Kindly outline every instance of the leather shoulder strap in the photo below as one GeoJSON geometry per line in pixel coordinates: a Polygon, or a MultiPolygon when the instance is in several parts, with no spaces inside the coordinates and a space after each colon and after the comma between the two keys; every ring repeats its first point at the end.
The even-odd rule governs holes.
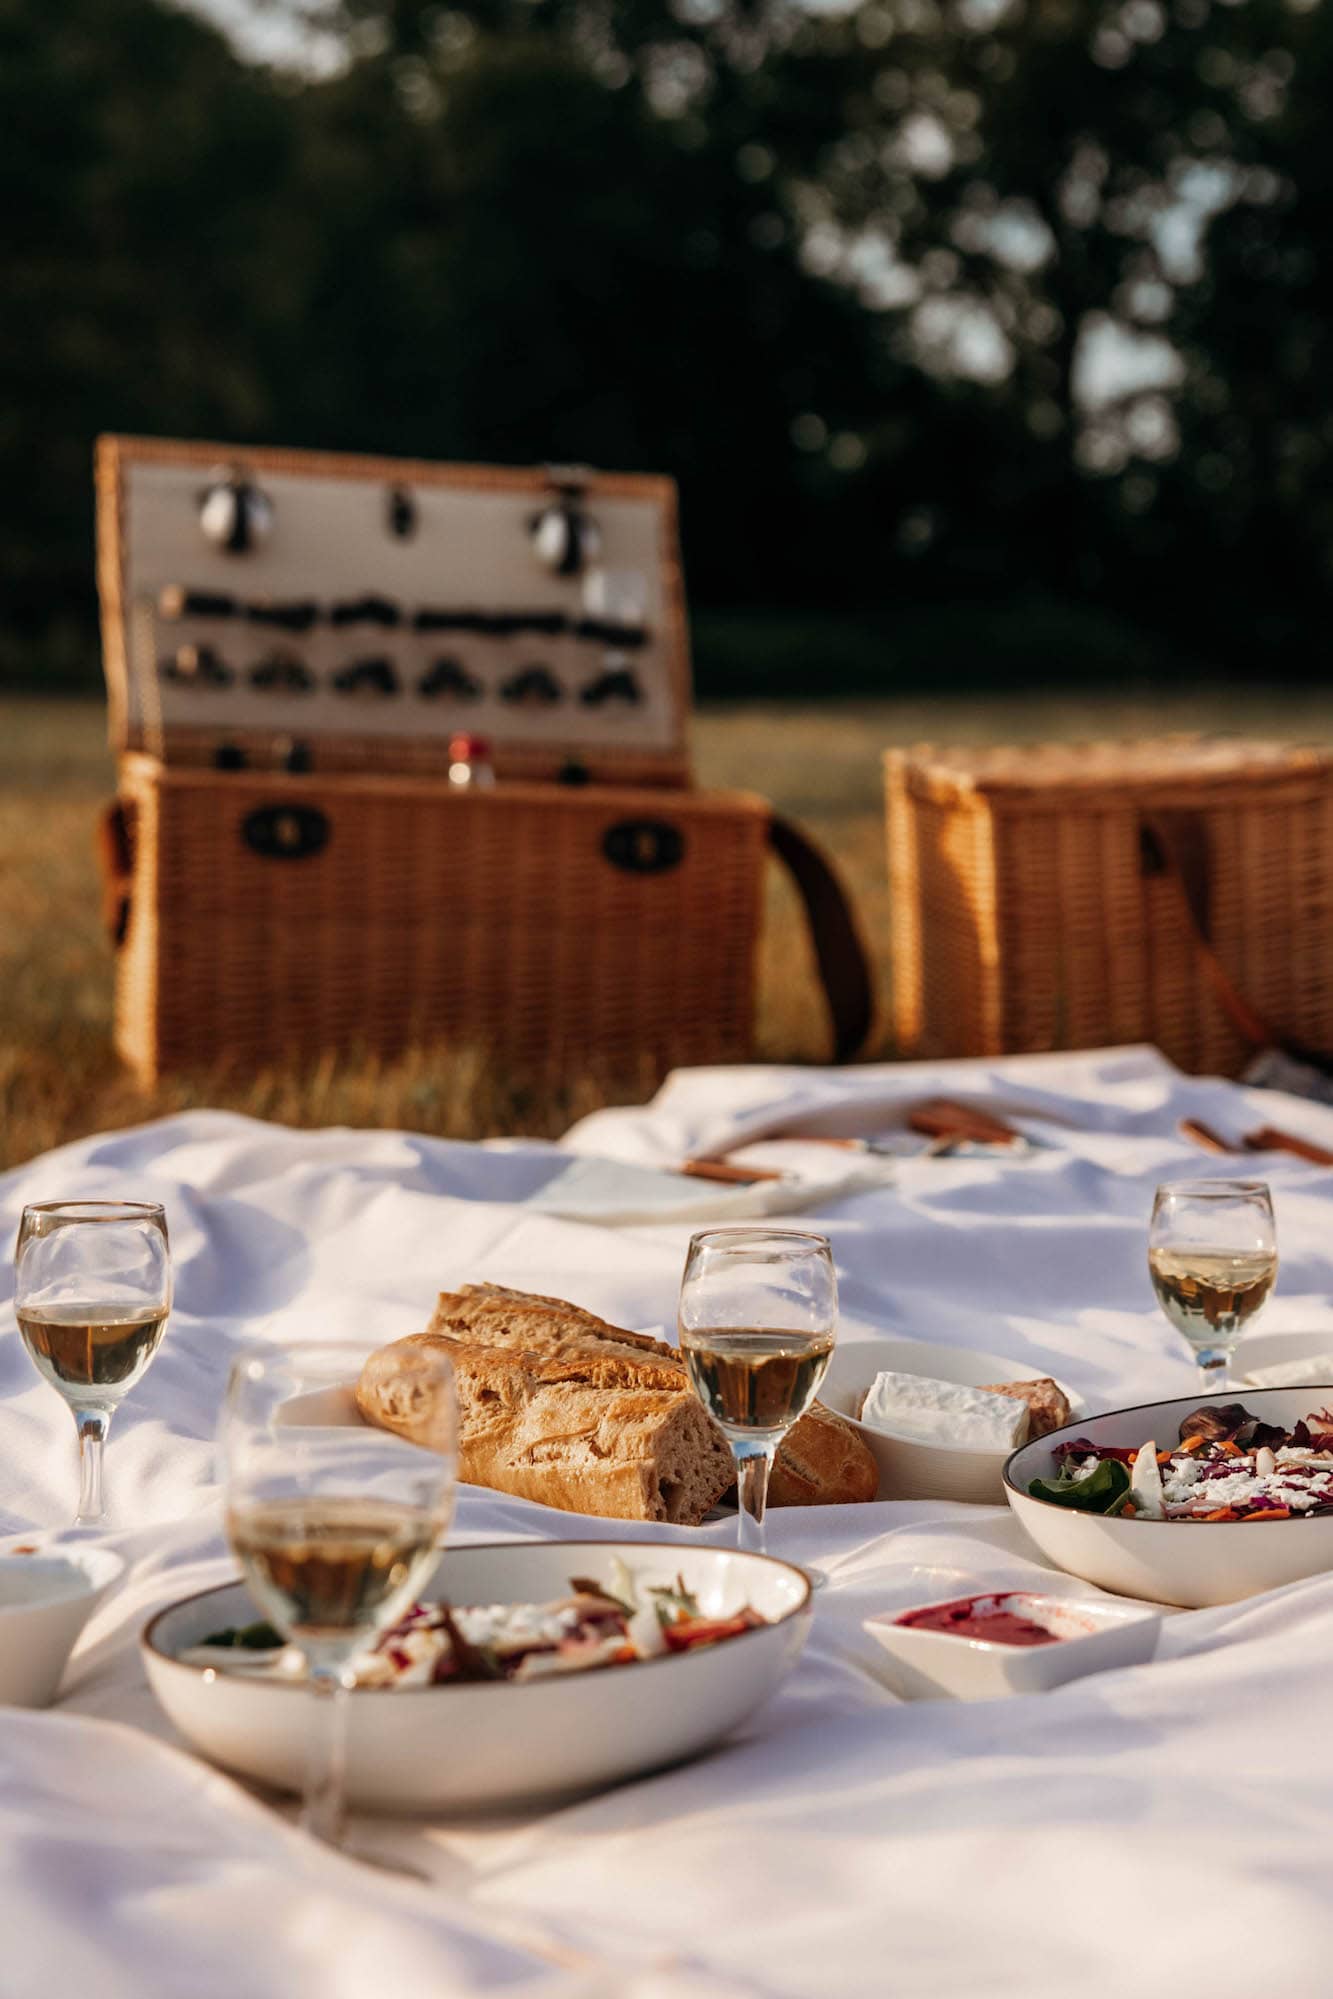
{"type": "Polygon", "coordinates": [[[134,857],[135,809],[130,801],[118,797],[103,808],[97,823],[96,842],[102,889],[102,917],[105,930],[113,946],[118,948],[124,941],[129,921],[133,881],[134,857]]]}
{"type": "Polygon", "coordinates": [[[1237,988],[1213,947],[1211,936],[1211,885],[1207,825],[1198,813],[1161,811],[1143,816],[1144,865],[1173,875],[1181,888],[1196,958],[1205,981],[1240,1037],[1257,1050],[1274,1048],[1325,1074],[1333,1075],[1333,1055],[1308,1047],[1281,1032],[1237,988]]]}
{"type": "Polygon", "coordinates": [[[845,889],[831,861],[804,831],[776,813],[769,822],[769,841],[774,853],[784,863],[802,898],[834,1031],[835,1061],[847,1062],[860,1052],[870,1032],[874,1009],[873,981],[869,960],[845,889]]]}

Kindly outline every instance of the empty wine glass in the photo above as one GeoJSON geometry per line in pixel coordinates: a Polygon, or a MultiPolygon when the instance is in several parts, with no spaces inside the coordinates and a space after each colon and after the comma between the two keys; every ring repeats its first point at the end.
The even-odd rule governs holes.
{"type": "Polygon", "coordinates": [[[1194,1349],[1202,1384],[1210,1389],[1225,1385],[1230,1364],[1245,1327],[1260,1312],[1274,1285],[1278,1264],[1274,1215],[1269,1187],[1261,1181],[1206,1179],[1162,1184],[1156,1191],[1149,1233],[1148,1263],[1152,1283],[1161,1309],[1194,1349]]]}
{"type": "Polygon", "coordinates": [[[738,1546],[762,1553],[765,1548],[764,1521],[770,1470],[781,1439],[814,1400],[833,1353],[837,1323],[836,1278],[828,1239],[810,1232],[731,1226],[699,1232],[691,1238],[681,1286],[678,1321],[680,1346],[694,1393],[725,1433],[736,1463],[739,1506],[738,1546]]]}
{"type": "Polygon", "coordinates": [[[171,1262],[163,1207],[153,1203],[85,1201],[35,1203],[23,1209],[15,1254],[15,1309],[21,1336],[38,1373],[67,1401],[76,1422],[80,1455],[80,1490],[75,1524],[88,1525],[103,1521],[102,1453],[114,1411],[146,1371],[162,1339],[172,1300],[171,1262]]]}
{"type": "Polygon", "coordinates": [[[301,1825],[328,1844],[340,1844],[344,1811],[347,1709],[356,1655],[404,1614],[430,1573],[451,1517],[456,1476],[456,1409],[452,1368],[445,1354],[424,1349],[411,1350],[412,1378],[403,1387],[420,1419],[420,1445],[375,1428],[348,1426],[344,1415],[365,1353],[345,1343],[312,1343],[242,1351],[233,1362],[219,1429],[229,1539],[255,1602],[275,1628],[304,1653],[309,1673],[310,1739],[301,1825]]]}

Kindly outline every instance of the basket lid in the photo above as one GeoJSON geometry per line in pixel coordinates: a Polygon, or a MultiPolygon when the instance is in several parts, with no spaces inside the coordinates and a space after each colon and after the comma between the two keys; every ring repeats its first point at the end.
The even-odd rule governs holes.
{"type": "Polygon", "coordinates": [[[582,468],[498,468],[105,436],[97,450],[98,573],[112,746],[147,750],[168,762],[427,772],[447,768],[450,739],[462,730],[488,739],[500,775],[686,784],[690,664],[673,481],[664,477],[595,473],[582,468]]]}
{"type": "Polygon", "coordinates": [[[1279,781],[1326,772],[1333,766],[1333,753],[1320,747],[1238,737],[1182,734],[1162,737],[1102,741],[1048,742],[1025,746],[937,747],[926,743],[886,753],[891,767],[902,771],[911,782],[945,794],[1061,794],[1106,790],[1151,790],[1161,785],[1174,791],[1231,782],[1279,781]]]}

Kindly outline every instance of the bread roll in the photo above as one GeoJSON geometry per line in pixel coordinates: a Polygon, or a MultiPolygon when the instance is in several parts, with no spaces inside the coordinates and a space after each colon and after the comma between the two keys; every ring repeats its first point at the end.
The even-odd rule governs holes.
{"type": "Polygon", "coordinates": [[[879,1477],[877,1461],[859,1435],[838,1415],[816,1402],[788,1433],[776,1455],[770,1479],[769,1502],[775,1506],[857,1503],[874,1500],[878,1494],[879,1477]]]}

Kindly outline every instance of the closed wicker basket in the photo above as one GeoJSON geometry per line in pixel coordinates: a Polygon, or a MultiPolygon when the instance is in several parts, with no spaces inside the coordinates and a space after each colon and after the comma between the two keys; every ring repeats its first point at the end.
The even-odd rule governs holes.
{"type": "Polygon", "coordinates": [[[1186,1070],[1235,1074],[1264,1039],[1333,1048],[1333,755],[1275,743],[1175,738],[1025,749],[890,751],[886,757],[895,1036],[902,1054],[992,1055],[1151,1041],[1186,1070]]]}

